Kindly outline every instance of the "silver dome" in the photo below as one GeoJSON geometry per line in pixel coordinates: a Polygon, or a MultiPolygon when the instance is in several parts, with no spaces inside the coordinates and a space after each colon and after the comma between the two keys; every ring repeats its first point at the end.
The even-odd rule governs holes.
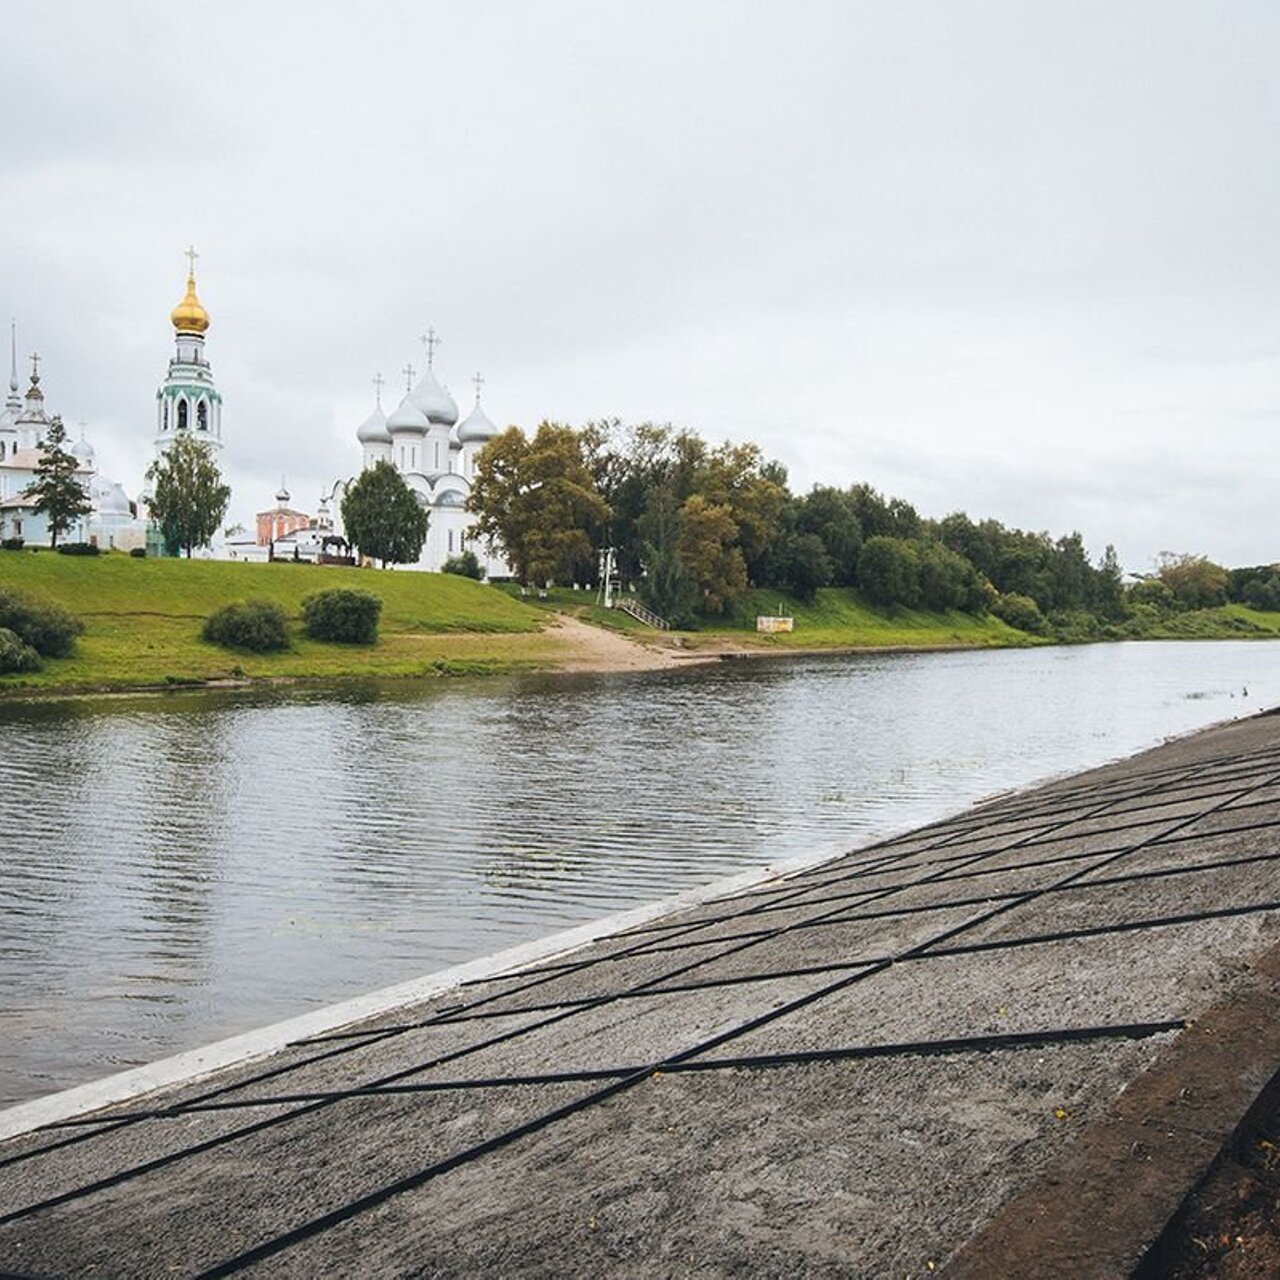
{"type": "Polygon", "coordinates": [[[469,415],[458,426],[456,432],[457,439],[461,444],[474,443],[483,443],[493,439],[502,432],[488,417],[478,401],[469,415]]]}
{"type": "Polygon", "coordinates": [[[439,384],[429,367],[419,382],[413,389],[409,397],[413,403],[433,424],[451,426],[457,422],[459,414],[458,406],[448,391],[439,384]]]}
{"type": "Polygon", "coordinates": [[[390,443],[391,437],[387,424],[387,420],[380,408],[376,408],[356,431],[358,441],[363,444],[372,443],[390,443]]]}
{"type": "Polygon", "coordinates": [[[423,411],[416,406],[408,393],[394,412],[387,418],[385,426],[389,433],[406,432],[424,434],[429,430],[431,424],[423,411]]]}

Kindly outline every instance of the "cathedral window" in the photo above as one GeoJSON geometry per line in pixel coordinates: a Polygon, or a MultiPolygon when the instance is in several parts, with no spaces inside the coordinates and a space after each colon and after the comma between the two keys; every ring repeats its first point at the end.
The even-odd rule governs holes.
{"type": "Polygon", "coordinates": [[[6,454],[6,446],[4,442],[0,442],[0,461],[4,461],[6,454]]]}
{"type": "Polygon", "coordinates": [[[177,402],[177,429],[181,431],[186,429],[188,425],[188,402],[184,399],[177,402]]]}
{"type": "Polygon", "coordinates": [[[169,401],[166,399],[163,403],[162,429],[166,432],[169,430],[169,401]]]}
{"type": "Polygon", "coordinates": [[[412,446],[411,449],[411,470],[416,471],[417,467],[416,446],[412,446]]]}
{"type": "Polygon", "coordinates": [[[434,466],[436,471],[439,471],[440,467],[440,442],[436,440],[434,448],[434,466]]]}
{"type": "Polygon", "coordinates": [[[448,532],[448,552],[451,556],[454,551],[454,530],[450,529],[448,532]]]}
{"type": "Polygon", "coordinates": [[[207,402],[202,399],[197,406],[197,425],[199,430],[204,431],[208,431],[208,407],[207,402]]]}

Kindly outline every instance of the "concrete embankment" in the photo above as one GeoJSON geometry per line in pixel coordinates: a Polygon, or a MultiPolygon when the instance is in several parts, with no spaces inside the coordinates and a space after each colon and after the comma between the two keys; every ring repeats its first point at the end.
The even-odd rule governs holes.
{"type": "Polygon", "coordinates": [[[642,925],[572,953],[285,1047],[268,1057],[0,1144],[0,1269],[34,1276],[287,1275],[531,1275],[1104,1276],[1127,1275],[1280,1065],[1280,848],[1280,717],[1266,716],[1208,731],[1118,764],[997,801],[818,867],[642,925]]]}

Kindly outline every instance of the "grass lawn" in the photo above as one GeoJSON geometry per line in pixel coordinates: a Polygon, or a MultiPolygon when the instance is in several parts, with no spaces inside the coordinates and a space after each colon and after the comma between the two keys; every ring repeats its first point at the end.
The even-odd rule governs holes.
{"type": "Polygon", "coordinates": [[[0,552],[0,586],[55,601],[83,620],[86,628],[72,657],[48,661],[43,672],[4,678],[4,688],[120,687],[242,677],[301,677],[390,676],[510,670],[549,664],[555,646],[539,633],[546,615],[486,585],[449,575],[287,564],[256,564],[135,558],[114,554],[86,558],[43,552],[0,552]],[[379,641],[371,647],[313,643],[300,634],[300,601],[310,592],[342,586],[369,591],[383,601],[379,641]],[[284,653],[258,655],[220,649],[198,638],[204,618],[224,604],[251,597],[280,603],[293,621],[293,647],[284,653]]]}

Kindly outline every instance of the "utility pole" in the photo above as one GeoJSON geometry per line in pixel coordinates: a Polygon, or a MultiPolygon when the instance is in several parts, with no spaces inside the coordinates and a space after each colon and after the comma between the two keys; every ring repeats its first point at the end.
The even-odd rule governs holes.
{"type": "Polygon", "coordinates": [[[602,602],[605,608],[613,608],[612,598],[613,582],[615,570],[615,554],[612,546],[601,550],[599,558],[602,596],[602,602]]]}

